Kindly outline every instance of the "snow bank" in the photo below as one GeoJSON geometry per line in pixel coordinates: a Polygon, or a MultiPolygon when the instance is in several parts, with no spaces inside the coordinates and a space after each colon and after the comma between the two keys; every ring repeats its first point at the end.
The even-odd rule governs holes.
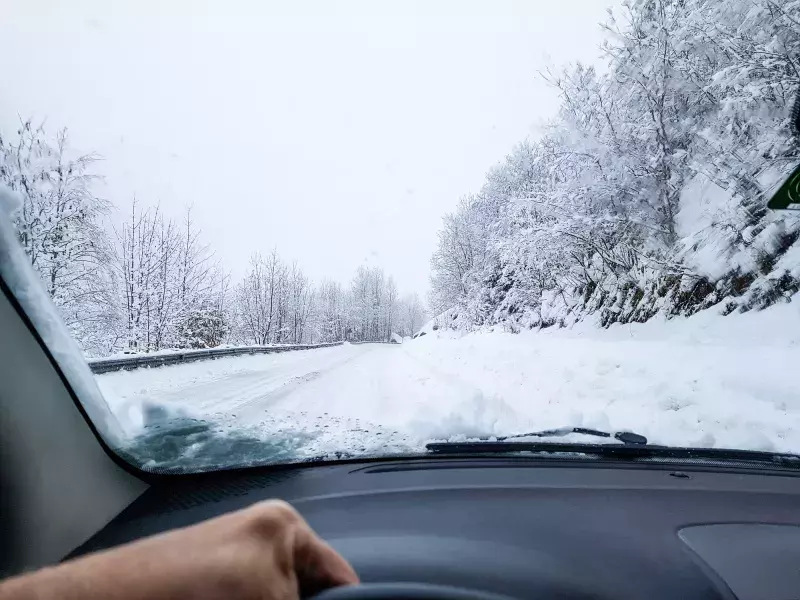
{"type": "Polygon", "coordinates": [[[214,347],[204,348],[166,348],[158,350],[134,352],[132,351],[122,351],[98,357],[87,357],[86,359],[89,364],[116,359],[124,359],[138,357],[151,357],[168,356],[176,354],[181,354],[189,356],[196,355],[207,355],[210,350],[225,350],[240,351],[268,349],[283,349],[294,346],[322,346],[331,345],[331,343],[307,344],[296,344],[287,343],[283,344],[257,344],[245,345],[223,344],[214,347]]]}
{"type": "MultiPolygon", "coordinates": [[[[778,304],[761,311],[752,311],[745,313],[734,313],[724,317],[720,314],[723,307],[715,306],[685,318],[679,317],[668,319],[661,314],[644,323],[613,324],[602,330],[591,319],[576,323],[569,329],[554,328],[542,330],[539,334],[546,337],[563,338],[587,338],[609,341],[619,340],[654,341],[696,345],[725,345],[739,347],[744,351],[754,350],[754,346],[794,347],[800,345],[800,302],[778,304]]],[[[756,363],[757,357],[751,356],[756,363]]]]}
{"type": "Polygon", "coordinates": [[[435,332],[440,336],[452,336],[453,326],[453,320],[457,313],[456,309],[450,309],[441,313],[428,321],[414,334],[413,338],[421,337],[435,332]]]}
{"type": "Polygon", "coordinates": [[[515,335],[499,332],[475,332],[458,339],[432,335],[415,340],[407,349],[444,375],[453,376],[478,391],[472,402],[466,402],[441,420],[443,437],[467,425],[476,433],[499,434],[569,425],[614,430],[634,430],[660,444],[800,452],[800,396],[797,392],[797,366],[800,362],[800,304],[778,305],[764,311],[722,317],[711,309],[685,319],[655,320],[642,324],[615,325],[606,330],[584,322],[571,329],[528,331],[515,335]]]}

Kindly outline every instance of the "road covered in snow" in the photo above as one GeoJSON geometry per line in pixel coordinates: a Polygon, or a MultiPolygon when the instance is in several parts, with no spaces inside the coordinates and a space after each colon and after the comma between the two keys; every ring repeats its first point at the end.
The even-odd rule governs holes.
{"type": "MultiPolygon", "coordinates": [[[[797,306],[787,304],[759,313],[722,317],[710,310],[689,319],[618,326],[606,331],[587,324],[568,330],[552,329],[514,334],[497,331],[464,333],[434,331],[400,345],[377,344],[351,345],[281,354],[227,358],[190,364],[101,375],[96,378],[114,413],[131,436],[140,435],[168,416],[182,415],[188,423],[211,423],[206,434],[241,441],[243,436],[265,442],[271,456],[249,456],[253,460],[291,460],[343,452],[349,455],[422,451],[426,441],[519,433],[564,426],[637,431],[657,444],[800,452],[800,316],[797,306]]],[[[182,448],[186,465],[205,457],[207,436],[182,448]]],[[[212,459],[223,465],[232,458],[219,455],[212,459]]],[[[574,441],[597,442],[594,437],[574,441]]],[[[252,445],[250,453],[264,451],[252,445]]]]}

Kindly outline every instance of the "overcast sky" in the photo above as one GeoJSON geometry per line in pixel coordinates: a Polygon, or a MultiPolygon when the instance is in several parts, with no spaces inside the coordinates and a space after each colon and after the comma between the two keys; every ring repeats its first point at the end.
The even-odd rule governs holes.
{"type": "Polygon", "coordinates": [[[364,1],[110,0],[0,0],[1,130],[9,134],[19,115],[46,118],[49,129],[68,126],[74,146],[83,151],[96,151],[105,158],[99,169],[107,179],[100,193],[124,210],[135,193],[141,203],[160,203],[167,213],[177,216],[190,203],[209,243],[236,278],[244,273],[250,253],[275,248],[287,259],[296,259],[315,281],[327,276],[348,282],[359,263],[379,264],[395,277],[402,293],[428,290],[429,261],[442,215],[453,209],[461,196],[479,189],[486,171],[556,111],[556,93],[537,77],[537,70],[576,61],[597,63],[607,0],[364,1]]]}

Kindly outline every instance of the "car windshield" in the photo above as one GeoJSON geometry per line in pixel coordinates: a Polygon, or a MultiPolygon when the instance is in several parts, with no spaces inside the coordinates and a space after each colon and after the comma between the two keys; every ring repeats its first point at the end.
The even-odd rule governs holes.
{"type": "Polygon", "coordinates": [[[141,470],[172,472],[351,458],[425,454],[431,442],[633,444],[800,453],[800,302],[800,218],[790,209],[800,204],[800,3],[796,0],[733,0],[399,1],[206,2],[6,0],[0,25],[4,88],[0,98],[0,213],[40,283],[23,298],[45,298],[75,342],[79,371],[93,374],[79,400],[98,391],[117,432],[110,446],[141,470]]]}

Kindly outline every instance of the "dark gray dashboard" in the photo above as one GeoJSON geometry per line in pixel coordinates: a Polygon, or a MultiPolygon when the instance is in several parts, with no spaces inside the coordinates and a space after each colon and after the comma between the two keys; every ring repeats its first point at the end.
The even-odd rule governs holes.
{"type": "Polygon", "coordinates": [[[242,472],[169,480],[155,485],[75,553],[109,547],[153,533],[189,524],[269,498],[282,498],[292,503],[316,530],[351,561],[364,581],[412,581],[452,585],[499,593],[519,598],[729,598],[783,600],[800,595],[800,478],[789,472],[764,474],[742,470],[717,471],[664,465],[630,465],[583,462],[564,464],[526,459],[445,459],[344,464],[242,472]]]}

